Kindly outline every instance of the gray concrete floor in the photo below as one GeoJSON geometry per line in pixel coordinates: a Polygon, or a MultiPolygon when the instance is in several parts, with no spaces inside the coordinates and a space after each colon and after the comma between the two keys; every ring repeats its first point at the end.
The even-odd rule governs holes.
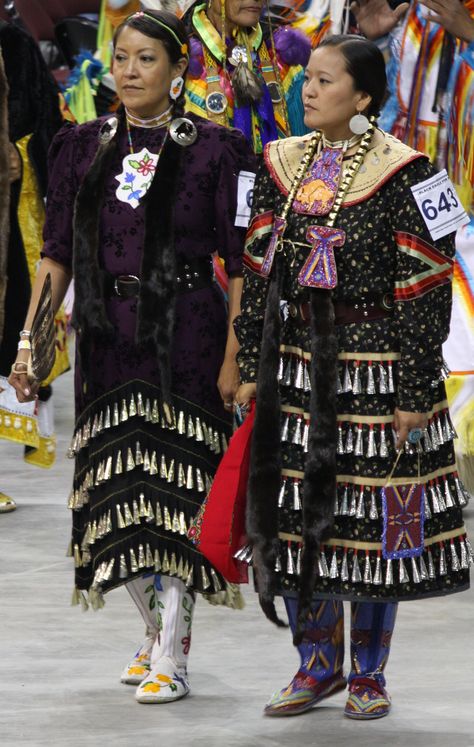
{"type": "MultiPolygon", "coordinates": [[[[84,613],[69,604],[72,588],[72,562],[64,555],[69,536],[69,514],[65,506],[73,466],[64,456],[72,428],[72,376],[68,373],[56,384],[58,459],[55,468],[46,472],[23,464],[20,447],[0,442],[0,488],[18,500],[18,511],[0,518],[0,747],[47,745],[70,747],[156,745],[160,747],[261,747],[300,746],[369,747],[394,746],[427,747],[474,747],[474,591],[451,597],[401,605],[388,671],[388,684],[394,703],[391,715],[380,721],[361,723],[343,718],[344,694],[340,694],[305,715],[289,719],[262,718],[262,707],[271,693],[288,683],[298,666],[288,631],[275,629],[260,612],[251,589],[246,590],[247,607],[244,611],[217,610],[201,600],[197,605],[190,662],[191,695],[178,703],[154,707],[136,704],[133,688],[119,684],[119,673],[143,635],[142,625],[125,590],[120,589],[108,595],[104,610],[84,613]]],[[[466,515],[474,535],[473,508],[466,515]]]]}

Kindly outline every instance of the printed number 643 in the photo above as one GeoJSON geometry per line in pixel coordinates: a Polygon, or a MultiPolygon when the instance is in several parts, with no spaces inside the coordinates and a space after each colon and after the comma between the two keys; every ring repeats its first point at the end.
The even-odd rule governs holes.
{"type": "Polygon", "coordinates": [[[435,220],[440,212],[445,211],[449,213],[452,208],[457,208],[459,204],[456,195],[452,189],[448,188],[447,190],[440,193],[437,207],[430,198],[425,199],[421,204],[422,210],[427,220],[435,220]]]}

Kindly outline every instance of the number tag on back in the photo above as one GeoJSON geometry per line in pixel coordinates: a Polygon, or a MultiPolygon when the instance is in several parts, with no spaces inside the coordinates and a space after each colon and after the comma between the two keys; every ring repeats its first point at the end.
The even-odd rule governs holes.
{"type": "Polygon", "coordinates": [[[455,231],[469,222],[469,218],[461,203],[454,187],[445,169],[444,169],[432,177],[411,187],[412,192],[415,200],[433,240],[437,240],[455,231]]]}

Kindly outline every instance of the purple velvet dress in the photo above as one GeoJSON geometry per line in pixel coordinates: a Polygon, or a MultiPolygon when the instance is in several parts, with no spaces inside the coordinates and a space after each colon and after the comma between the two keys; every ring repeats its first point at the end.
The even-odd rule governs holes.
{"type": "MultiPolygon", "coordinates": [[[[174,422],[168,426],[161,407],[159,370],[155,358],[146,347],[136,345],[137,298],[125,299],[112,294],[105,298],[107,315],[115,329],[113,341],[93,343],[87,371],[78,360],[75,374],[76,426],[71,449],[76,461],[73,489],[69,502],[73,512],[72,550],[75,558],[77,590],[88,590],[92,598],[149,570],[179,576],[192,588],[231,603],[228,586],[187,539],[186,532],[205,496],[232,428],[216,387],[226,340],[227,319],[223,295],[214,281],[205,287],[177,294],[174,333],[171,352],[174,422]]],[[[179,181],[174,220],[177,267],[183,269],[187,262],[219,253],[230,276],[241,273],[245,229],[235,226],[239,171],[254,171],[254,158],[241,133],[195,118],[199,134],[196,143],[186,149],[179,181]]],[[[72,228],[75,197],[98,148],[98,134],[102,120],[62,130],[54,141],[43,254],[65,266],[72,265],[72,228]]],[[[135,208],[117,199],[116,191],[128,145],[124,132],[107,178],[100,224],[99,265],[114,276],[123,274],[140,276],[144,230],[144,206],[135,208]]],[[[130,128],[135,153],[145,147],[158,154],[165,130],[130,128]]]]}

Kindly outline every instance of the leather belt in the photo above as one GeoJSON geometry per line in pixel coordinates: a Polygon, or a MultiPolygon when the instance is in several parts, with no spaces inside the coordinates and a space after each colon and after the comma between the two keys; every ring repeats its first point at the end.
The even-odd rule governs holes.
{"type": "MultiPolygon", "coordinates": [[[[177,293],[181,294],[212,286],[213,276],[212,259],[205,257],[203,258],[189,260],[178,267],[176,279],[176,287],[177,293]]],[[[104,295],[107,297],[117,296],[125,299],[138,297],[140,292],[141,282],[139,278],[135,275],[129,274],[123,274],[115,276],[106,271],[102,271],[104,295]]]]}
{"type": "MultiPolygon", "coordinates": [[[[351,323],[356,323],[389,317],[392,315],[394,306],[393,295],[389,293],[377,296],[366,296],[362,298],[352,299],[347,299],[334,302],[335,318],[335,323],[337,326],[351,323]]],[[[304,302],[298,305],[291,303],[287,304],[290,317],[299,322],[306,325],[310,323],[311,314],[309,302],[304,302]]]]}

